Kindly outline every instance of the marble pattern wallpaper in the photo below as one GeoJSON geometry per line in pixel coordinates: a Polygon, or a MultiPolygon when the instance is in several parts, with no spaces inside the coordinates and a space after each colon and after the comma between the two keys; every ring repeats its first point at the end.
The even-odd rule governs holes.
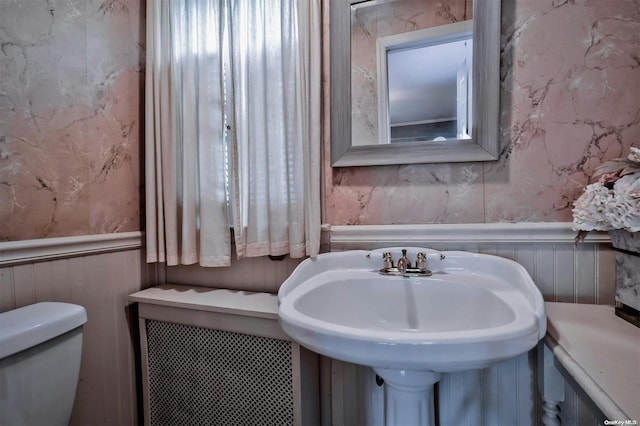
{"type": "MultiPolygon", "coordinates": [[[[636,0],[503,0],[501,38],[501,157],[497,162],[331,168],[325,155],[325,202],[324,221],[333,225],[370,224],[475,223],[538,221],[545,222],[570,222],[572,204],[589,180],[594,168],[604,160],[626,155],[630,146],[640,146],[640,2],[636,0]]],[[[325,134],[325,152],[329,150],[328,130],[325,134]]],[[[325,63],[325,77],[328,81],[328,69],[325,63]]]]}
{"type": "Polygon", "coordinates": [[[141,162],[144,74],[144,3],[140,0],[0,0],[0,241],[132,231],[141,229],[141,162]]]}
{"type": "MultiPolygon", "coordinates": [[[[325,134],[324,183],[324,221],[336,225],[359,224],[467,223],[518,221],[571,221],[571,207],[596,166],[604,160],[625,155],[630,146],[640,146],[640,0],[502,0],[501,156],[498,162],[421,165],[330,168],[328,130],[325,134]]],[[[0,0],[0,241],[141,230],[141,164],[144,74],[144,1],[138,0],[0,0]]],[[[328,64],[325,64],[325,83],[328,83],[328,64]]],[[[328,102],[324,102],[325,120],[328,115],[328,102]]]]}

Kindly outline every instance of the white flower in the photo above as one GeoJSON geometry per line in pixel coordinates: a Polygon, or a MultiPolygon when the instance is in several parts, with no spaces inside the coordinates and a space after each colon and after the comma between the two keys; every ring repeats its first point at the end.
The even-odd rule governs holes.
{"type": "Polygon", "coordinates": [[[640,148],[631,147],[630,150],[631,151],[627,158],[631,161],[636,163],[640,163],[640,148]]]}
{"type": "Polygon", "coordinates": [[[635,173],[621,178],[614,184],[613,193],[613,199],[608,206],[606,216],[614,229],[624,229],[631,232],[636,232],[640,231],[640,173],[635,173]]]}
{"type": "Polygon", "coordinates": [[[573,226],[574,230],[581,230],[588,231],[595,230],[604,231],[614,229],[609,222],[607,215],[607,204],[613,201],[613,191],[606,188],[599,181],[586,187],[584,192],[574,204],[573,215],[573,226]]]}
{"type": "Polygon", "coordinates": [[[633,147],[626,160],[622,158],[607,162],[599,167],[602,178],[597,182],[587,186],[584,192],[574,204],[573,215],[573,228],[577,231],[590,231],[594,230],[605,231],[616,229],[622,229],[632,232],[640,232],[640,172],[638,167],[640,163],[640,148],[633,147]]]}

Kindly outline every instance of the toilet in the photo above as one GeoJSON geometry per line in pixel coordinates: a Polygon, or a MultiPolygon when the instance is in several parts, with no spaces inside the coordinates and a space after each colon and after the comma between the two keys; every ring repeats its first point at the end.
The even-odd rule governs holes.
{"type": "Polygon", "coordinates": [[[67,303],[43,302],[5,312],[0,314],[0,425],[68,425],[70,420],[76,393],[82,352],[83,325],[87,320],[86,310],[81,306],[67,303]]]}

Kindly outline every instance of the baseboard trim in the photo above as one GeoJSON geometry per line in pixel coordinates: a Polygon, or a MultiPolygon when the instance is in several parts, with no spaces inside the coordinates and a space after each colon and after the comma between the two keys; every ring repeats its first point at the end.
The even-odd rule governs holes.
{"type": "MultiPolygon", "coordinates": [[[[330,233],[331,250],[345,248],[355,245],[365,246],[369,245],[382,246],[405,245],[427,246],[432,243],[468,243],[473,244],[492,243],[516,244],[527,243],[573,243],[577,233],[573,230],[570,222],[525,222],[521,223],[489,223],[467,224],[432,224],[410,225],[371,225],[331,226],[330,233]]],[[[585,243],[607,243],[611,241],[607,232],[590,232],[585,239],[585,243]]]]}
{"type": "Polygon", "coordinates": [[[56,259],[90,255],[108,252],[138,249],[142,247],[142,231],[129,232],[50,238],[5,242],[0,242],[0,266],[9,266],[17,264],[38,262],[56,259]]]}

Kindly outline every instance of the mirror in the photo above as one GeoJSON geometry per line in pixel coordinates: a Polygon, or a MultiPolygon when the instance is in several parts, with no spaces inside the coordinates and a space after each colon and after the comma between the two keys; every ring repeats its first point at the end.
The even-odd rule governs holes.
{"type": "MultiPolygon", "coordinates": [[[[470,91],[472,58],[472,20],[377,38],[376,46],[378,122],[379,144],[390,143],[470,139],[472,117],[471,104],[472,96],[470,91]]],[[[357,122],[362,115],[358,114],[354,105],[352,109],[352,145],[369,144],[372,138],[356,133],[364,127],[357,122]]],[[[358,93],[358,79],[352,76],[352,93],[358,93]]],[[[352,59],[352,67],[359,68],[355,55],[352,59]]]]}
{"type": "MultiPolygon", "coordinates": [[[[498,153],[500,1],[473,1],[473,19],[444,25],[438,24],[408,31],[392,31],[392,22],[410,4],[411,0],[335,0],[330,4],[331,70],[331,162],[333,167],[371,165],[476,161],[497,160],[498,153]]],[[[435,0],[419,2],[422,8],[436,7],[435,0]]]]}

